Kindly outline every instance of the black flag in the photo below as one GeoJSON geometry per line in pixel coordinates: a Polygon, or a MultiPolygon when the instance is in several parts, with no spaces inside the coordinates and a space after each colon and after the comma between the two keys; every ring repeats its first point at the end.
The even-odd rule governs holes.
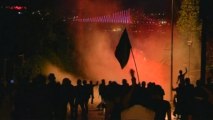
{"type": "Polygon", "coordinates": [[[122,69],[124,68],[128,61],[131,48],[131,46],[127,31],[125,28],[124,32],[123,32],[119,42],[117,46],[115,51],[115,55],[120,64],[120,65],[122,69]]]}

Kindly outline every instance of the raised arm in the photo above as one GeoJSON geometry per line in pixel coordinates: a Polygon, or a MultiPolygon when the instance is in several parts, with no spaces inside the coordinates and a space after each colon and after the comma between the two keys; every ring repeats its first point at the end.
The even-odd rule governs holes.
{"type": "Polygon", "coordinates": [[[184,75],[187,74],[187,68],[185,68],[185,72],[184,75]]]}

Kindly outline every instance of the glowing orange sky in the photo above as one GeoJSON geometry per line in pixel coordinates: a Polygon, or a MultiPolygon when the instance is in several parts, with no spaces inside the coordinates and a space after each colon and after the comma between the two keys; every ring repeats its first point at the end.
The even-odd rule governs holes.
{"type": "MultiPolygon", "coordinates": [[[[84,79],[98,81],[104,78],[108,81],[111,80],[116,80],[119,84],[123,78],[127,78],[130,84],[130,78],[129,71],[131,68],[135,69],[134,63],[131,55],[128,63],[126,67],[122,70],[119,64],[114,55],[114,51],[117,44],[120,38],[122,31],[114,32],[105,32],[105,27],[111,25],[105,23],[93,24],[79,23],[75,26],[77,34],[74,41],[76,54],[77,58],[76,59],[78,64],[81,71],[86,76],[78,76],[78,77],[71,73],[67,73],[56,66],[48,63],[44,70],[45,73],[54,72],[60,82],[64,76],[70,77],[74,84],[76,83],[75,80],[80,77],[84,79]],[[91,30],[87,29],[91,28],[91,30]]],[[[129,34],[138,70],[140,81],[153,82],[161,85],[164,89],[166,94],[165,97],[166,99],[170,99],[170,92],[171,88],[170,83],[171,83],[170,76],[170,43],[171,39],[170,36],[171,32],[169,27],[164,29],[164,33],[159,33],[159,28],[155,28],[148,36],[141,33],[136,36],[130,32],[129,34]]],[[[77,1],[76,5],[78,9],[77,16],[89,17],[87,16],[93,17],[103,15],[111,14],[120,10],[122,10],[122,6],[120,6],[120,3],[115,2],[111,2],[95,0],[92,2],[89,0],[82,0],[78,2],[77,1]]],[[[188,48],[184,41],[180,42],[180,38],[176,37],[175,44],[174,52],[175,50],[174,59],[175,64],[174,67],[174,85],[175,87],[176,78],[179,69],[183,69],[187,66],[187,62],[188,48]]],[[[123,30],[126,26],[128,30],[129,25],[118,25],[120,24],[111,26],[120,28],[123,30]]],[[[72,29],[72,26],[69,27],[72,29]]]]}

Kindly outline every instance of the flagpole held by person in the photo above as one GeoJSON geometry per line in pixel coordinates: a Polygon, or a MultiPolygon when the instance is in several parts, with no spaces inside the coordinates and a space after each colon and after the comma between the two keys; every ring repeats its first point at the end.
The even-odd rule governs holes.
{"type": "Polygon", "coordinates": [[[137,75],[138,79],[138,83],[140,82],[139,80],[139,76],[137,67],[134,54],[133,53],[132,47],[130,41],[128,34],[127,29],[125,28],[122,34],[119,42],[116,48],[115,52],[115,56],[120,64],[122,70],[125,67],[128,62],[130,53],[131,52],[133,59],[137,75]]]}

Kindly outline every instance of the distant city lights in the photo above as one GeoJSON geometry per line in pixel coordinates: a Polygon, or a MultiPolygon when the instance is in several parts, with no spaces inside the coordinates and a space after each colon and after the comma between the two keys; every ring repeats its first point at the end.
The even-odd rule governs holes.
{"type": "Polygon", "coordinates": [[[20,6],[16,5],[14,6],[6,6],[6,10],[7,9],[18,11],[25,10],[28,8],[25,6],[20,6]]]}

